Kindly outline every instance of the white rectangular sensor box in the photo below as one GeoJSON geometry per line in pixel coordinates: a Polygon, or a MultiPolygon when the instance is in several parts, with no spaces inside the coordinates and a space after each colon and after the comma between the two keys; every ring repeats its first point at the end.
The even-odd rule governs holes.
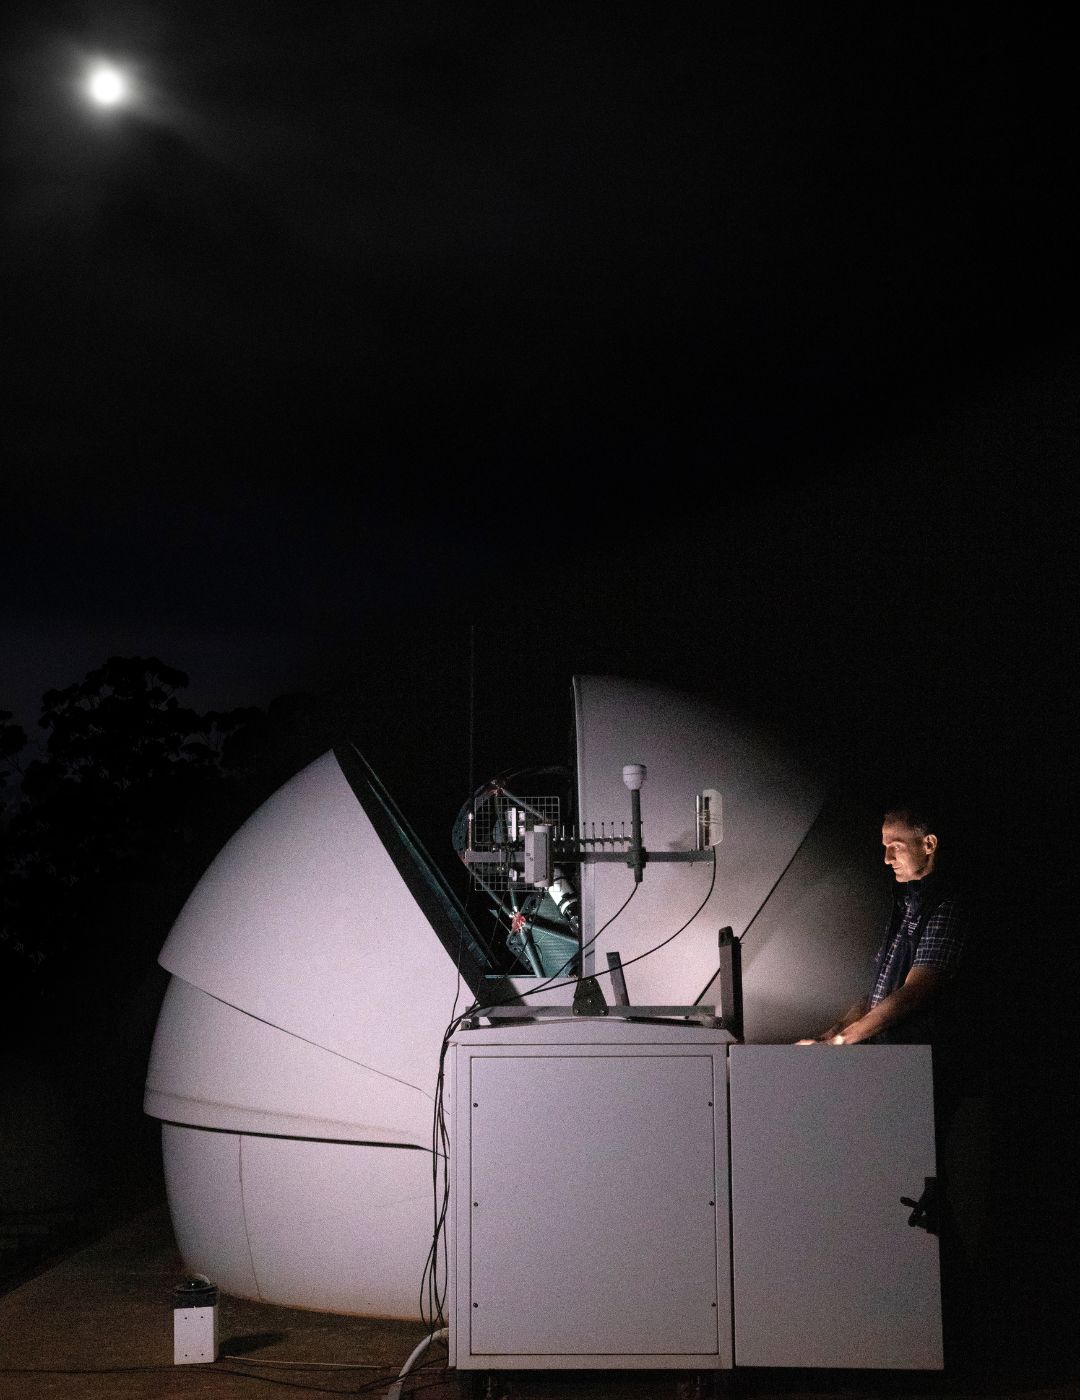
{"type": "Polygon", "coordinates": [[[526,883],[538,887],[547,887],[553,881],[551,832],[549,827],[542,825],[526,831],[524,837],[524,878],[526,883]]]}
{"type": "Polygon", "coordinates": [[[199,1307],[174,1307],[174,1364],[206,1363],[217,1361],[219,1341],[218,1306],[216,1302],[213,1306],[199,1307]]]}

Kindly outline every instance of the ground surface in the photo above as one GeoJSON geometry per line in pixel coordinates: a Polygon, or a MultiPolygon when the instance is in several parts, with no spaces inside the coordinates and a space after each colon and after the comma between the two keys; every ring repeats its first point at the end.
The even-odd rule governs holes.
{"type": "MultiPolygon", "coordinates": [[[[271,1400],[275,1397],[336,1394],[382,1396],[426,1330],[418,1323],[366,1319],[282,1308],[223,1296],[220,1303],[221,1360],[211,1365],[175,1367],[172,1363],[172,1289],[184,1276],[164,1204],[143,1211],[0,1297],[0,1400],[174,1400],[271,1400]]],[[[726,1380],[732,1400],[809,1400],[827,1396],[850,1400],[976,1397],[980,1400],[1080,1400],[1077,1379],[1029,1362],[1021,1373],[1018,1354],[1006,1345],[978,1366],[958,1375],[740,1371],[726,1380]]],[[[648,1372],[531,1372],[493,1376],[490,1395],[535,1400],[644,1400],[648,1397],[693,1397],[695,1378],[648,1372]]],[[[471,1390],[443,1368],[446,1354],[436,1343],[425,1366],[409,1375],[403,1395],[420,1394],[427,1400],[456,1400],[471,1390]]],[[[477,1393],[484,1396],[488,1378],[481,1377],[477,1393]]]]}

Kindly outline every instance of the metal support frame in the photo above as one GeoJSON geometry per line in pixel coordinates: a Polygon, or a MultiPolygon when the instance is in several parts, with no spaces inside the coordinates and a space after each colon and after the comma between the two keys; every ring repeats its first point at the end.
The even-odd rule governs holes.
{"type": "MultiPolygon", "coordinates": [[[[552,860],[555,865],[618,863],[635,868],[635,853],[631,847],[618,850],[598,850],[582,849],[568,842],[555,841],[552,845],[552,860]]],[[[505,848],[494,850],[482,850],[467,848],[458,854],[467,866],[495,866],[524,870],[524,853],[505,848]]],[[[642,846],[639,855],[641,865],[656,862],[692,862],[712,859],[712,848],[671,851],[651,851],[642,846]]]]}
{"type": "Polygon", "coordinates": [[[586,1012],[562,1005],[522,1006],[505,1005],[496,1007],[478,1008],[466,1019],[461,1022],[462,1029],[477,1029],[482,1019],[491,1022],[566,1019],[582,1015],[599,1016],[628,1020],[654,1020],[683,1021],[715,1029],[724,1029],[722,1022],[716,1015],[716,1006],[688,1005],[608,1005],[603,1010],[586,1012]]]}

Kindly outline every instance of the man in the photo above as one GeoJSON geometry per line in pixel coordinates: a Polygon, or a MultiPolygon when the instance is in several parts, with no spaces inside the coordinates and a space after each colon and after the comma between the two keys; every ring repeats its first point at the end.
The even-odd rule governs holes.
{"type": "Polygon", "coordinates": [[[958,894],[938,869],[939,838],[926,814],[913,806],[892,808],[884,814],[882,832],[885,864],[891,867],[898,890],[883,943],[879,949],[870,993],[853,1004],[819,1036],[797,1042],[801,1044],[914,1043],[937,1041],[942,1018],[961,961],[965,933],[958,894]]]}
{"type": "Polygon", "coordinates": [[[934,1115],[937,1164],[933,1192],[924,1193],[927,1227],[939,1235],[941,1247],[942,1305],[949,1370],[974,1356],[972,1272],[955,1222],[946,1173],[946,1141],[963,1094],[969,1091],[971,1048],[965,1044],[965,1027],[958,1024],[957,979],[964,947],[965,925],[958,891],[939,867],[939,838],[933,821],[922,808],[908,805],[888,809],[883,816],[882,837],[885,864],[891,868],[896,886],[894,906],[876,962],[869,994],[852,1005],[815,1040],[802,1040],[798,1044],[928,1043],[934,1046],[934,1115]]]}

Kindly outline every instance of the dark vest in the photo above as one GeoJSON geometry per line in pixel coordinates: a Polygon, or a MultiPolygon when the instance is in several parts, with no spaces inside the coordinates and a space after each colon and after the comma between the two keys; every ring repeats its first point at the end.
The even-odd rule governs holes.
{"type": "MultiPolygon", "coordinates": [[[[918,883],[918,889],[915,893],[918,903],[915,921],[901,932],[908,906],[908,890],[896,897],[887,933],[879,953],[871,986],[876,988],[878,977],[898,936],[902,940],[893,964],[883,994],[888,995],[903,984],[913,965],[916,952],[929,919],[944,898],[956,895],[956,891],[939,875],[931,874],[918,883]]],[[[928,1007],[915,1012],[871,1038],[873,1043],[937,1043],[940,1038],[940,1026],[948,1020],[955,979],[951,979],[928,1007]]]]}

